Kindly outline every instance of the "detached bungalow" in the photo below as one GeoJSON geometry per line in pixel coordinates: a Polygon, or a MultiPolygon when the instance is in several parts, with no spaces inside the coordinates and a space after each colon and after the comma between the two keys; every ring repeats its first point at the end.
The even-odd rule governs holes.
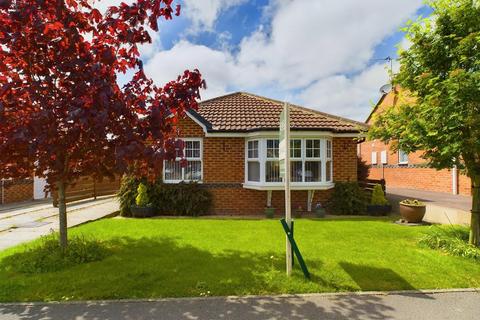
{"type": "MultiPolygon", "coordinates": [[[[278,101],[243,92],[237,92],[201,102],[198,111],[189,111],[184,119],[179,122],[180,136],[185,142],[186,167],[180,166],[180,160],[164,162],[163,178],[165,183],[177,183],[181,181],[198,181],[211,190],[214,199],[213,214],[241,215],[254,214],[261,214],[266,206],[274,206],[278,212],[284,212],[284,192],[279,170],[279,116],[283,108],[283,102],[278,101]]],[[[357,181],[357,144],[355,139],[359,134],[359,128],[365,124],[298,106],[291,105],[291,153],[292,209],[298,211],[308,211],[319,202],[324,203],[329,197],[336,181],[357,181]]]]}

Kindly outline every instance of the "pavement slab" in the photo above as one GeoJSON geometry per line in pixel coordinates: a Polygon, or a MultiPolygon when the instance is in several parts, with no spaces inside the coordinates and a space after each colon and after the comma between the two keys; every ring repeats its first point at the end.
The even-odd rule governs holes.
{"type": "MultiPolygon", "coordinates": [[[[51,206],[41,207],[34,210],[30,208],[26,207],[23,213],[18,212],[12,216],[0,219],[0,251],[37,238],[48,234],[59,229],[58,209],[51,206]]],[[[119,203],[116,197],[110,197],[96,200],[86,201],[70,204],[67,207],[67,225],[71,227],[108,216],[119,210],[119,203]]]]}
{"type": "Polygon", "coordinates": [[[391,319],[414,320],[428,319],[441,320],[479,320],[480,292],[473,290],[459,291],[455,290],[435,293],[413,292],[381,293],[319,294],[270,296],[192,298],[170,299],[143,301],[109,301],[62,303],[0,304],[0,319],[5,320],[48,319],[68,319],[83,320],[106,319],[116,320],[127,319],[143,320],[150,319],[175,320],[199,320],[214,319],[237,320],[289,320],[320,319],[324,320],[337,319],[391,319]]]}

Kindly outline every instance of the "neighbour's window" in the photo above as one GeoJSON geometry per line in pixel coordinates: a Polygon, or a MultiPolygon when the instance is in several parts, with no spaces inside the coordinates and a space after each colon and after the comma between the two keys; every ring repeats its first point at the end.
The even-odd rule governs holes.
{"type": "Polygon", "coordinates": [[[184,153],[186,164],[183,168],[181,164],[181,159],[179,151],[175,160],[168,160],[164,162],[164,179],[166,182],[191,181],[200,181],[202,178],[202,158],[201,139],[189,139],[184,141],[184,153]]]}
{"type": "Polygon", "coordinates": [[[373,164],[377,164],[377,152],[372,152],[371,155],[371,163],[373,164]]]}
{"type": "Polygon", "coordinates": [[[252,141],[248,141],[247,148],[247,180],[250,181],[255,182],[259,182],[260,180],[260,172],[259,149],[259,142],[258,140],[254,140],[252,141]]]}
{"type": "Polygon", "coordinates": [[[383,164],[387,164],[387,154],[386,150],[385,150],[381,152],[381,163],[383,164]]]}
{"type": "Polygon", "coordinates": [[[407,153],[402,150],[398,150],[398,159],[399,157],[398,162],[400,164],[408,164],[408,153],[407,153]]]}

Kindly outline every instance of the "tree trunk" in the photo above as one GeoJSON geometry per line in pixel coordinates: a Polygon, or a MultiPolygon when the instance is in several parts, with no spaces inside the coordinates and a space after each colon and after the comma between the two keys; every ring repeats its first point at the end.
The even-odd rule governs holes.
{"type": "Polygon", "coordinates": [[[57,183],[59,217],[59,231],[60,236],[59,238],[61,250],[65,251],[67,247],[67,217],[65,197],[65,183],[62,181],[57,183]]]}
{"type": "Polygon", "coordinates": [[[469,243],[476,246],[480,246],[480,175],[476,175],[472,177],[472,199],[471,222],[471,227],[469,243]]]}

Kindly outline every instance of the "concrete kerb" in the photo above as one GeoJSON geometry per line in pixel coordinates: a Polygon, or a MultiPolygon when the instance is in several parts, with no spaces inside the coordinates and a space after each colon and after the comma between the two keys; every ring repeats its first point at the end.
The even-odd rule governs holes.
{"type": "Polygon", "coordinates": [[[250,299],[281,298],[319,297],[324,298],[351,296],[377,296],[400,295],[418,295],[458,293],[476,293],[480,294],[480,288],[454,288],[452,289],[431,289],[409,290],[377,291],[365,291],[343,292],[317,293],[293,294],[267,295],[224,296],[200,297],[161,298],[157,299],[153,298],[149,299],[123,299],[101,300],[84,300],[62,301],[52,301],[44,302],[40,301],[24,302],[12,302],[0,303],[0,307],[12,305],[21,306],[56,305],[60,304],[64,305],[73,304],[98,304],[100,305],[114,303],[137,303],[154,302],[209,301],[219,300],[250,299]]]}

